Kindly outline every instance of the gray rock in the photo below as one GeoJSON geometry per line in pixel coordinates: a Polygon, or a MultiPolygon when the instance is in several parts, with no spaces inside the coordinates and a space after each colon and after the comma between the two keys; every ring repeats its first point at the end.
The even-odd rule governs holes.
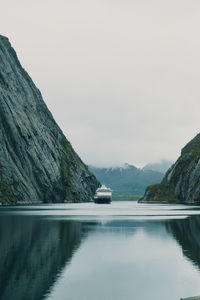
{"type": "Polygon", "coordinates": [[[166,173],[161,184],[157,185],[150,186],[146,189],[144,197],[140,200],[143,202],[152,202],[156,200],[158,202],[175,202],[191,204],[196,203],[200,203],[200,133],[195,138],[190,141],[181,151],[181,155],[176,162],[166,173]]]}
{"type": "Polygon", "coordinates": [[[0,202],[7,204],[22,203],[61,202],[66,201],[79,202],[91,200],[95,191],[99,184],[95,177],[88,169],[75,152],[70,144],[55,121],[43,100],[40,92],[36,87],[27,73],[22,67],[13,48],[11,46],[9,41],[6,37],[0,36],[0,140],[1,144],[0,151],[0,202]]]}

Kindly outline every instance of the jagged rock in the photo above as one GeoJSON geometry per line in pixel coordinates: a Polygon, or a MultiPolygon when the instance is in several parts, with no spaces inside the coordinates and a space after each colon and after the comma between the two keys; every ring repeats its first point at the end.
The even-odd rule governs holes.
{"type": "Polygon", "coordinates": [[[0,140],[1,144],[0,151],[0,202],[8,204],[17,203],[58,202],[69,201],[78,202],[90,200],[99,184],[94,176],[83,163],[74,150],[54,120],[51,114],[43,100],[40,92],[36,87],[27,73],[22,67],[13,48],[6,37],[0,36],[0,140]]]}
{"type": "Polygon", "coordinates": [[[144,202],[152,202],[156,201],[161,202],[175,202],[191,204],[194,203],[200,203],[200,133],[195,138],[190,141],[181,151],[181,155],[176,162],[166,173],[161,184],[150,186],[146,189],[144,197],[139,201],[144,202]]]}

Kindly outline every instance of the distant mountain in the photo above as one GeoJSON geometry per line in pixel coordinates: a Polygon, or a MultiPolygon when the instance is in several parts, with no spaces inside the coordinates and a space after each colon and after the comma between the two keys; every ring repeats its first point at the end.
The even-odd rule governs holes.
{"type": "Polygon", "coordinates": [[[143,170],[139,169],[132,165],[126,164],[122,167],[108,168],[100,168],[89,166],[90,171],[94,174],[101,183],[109,187],[113,190],[114,194],[126,194],[143,195],[146,188],[149,184],[153,184],[158,183],[162,180],[163,174],[159,172],[150,170],[143,170]]]}
{"type": "Polygon", "coordinates": [[[169,160],[161,160],[160,162],[152,163],[150,163],[144,166],[143,169],[144,170],[151,170],[163,173],[164,175],[165,173],[170,167],[174,162],[169,160]]]}

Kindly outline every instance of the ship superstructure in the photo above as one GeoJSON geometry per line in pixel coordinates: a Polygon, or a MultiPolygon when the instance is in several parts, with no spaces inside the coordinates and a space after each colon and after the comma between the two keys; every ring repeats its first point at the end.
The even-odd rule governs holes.
{"type": "Polygon", "coordinates": [[[105,185],[102,185],[101,187],[97,189],[94,197],[94,202],[100,204],[102,203],[107,204],[111,203],[112,199],[112,191],[109,187],[108,189],[105,185]]]}

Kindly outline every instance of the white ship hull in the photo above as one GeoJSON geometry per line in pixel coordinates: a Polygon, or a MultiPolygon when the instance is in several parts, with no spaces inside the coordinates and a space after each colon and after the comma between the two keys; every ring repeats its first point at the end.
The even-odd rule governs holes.
{"type": "Polygon", "coordinates": [[[94,202],[98,204],[107,204],[111,203],[112,199],[112,193],[111,189],[104,187],[106,186],[100,186],[102,187],[98,188],[95,194],[94,198],[94,202]]]}

